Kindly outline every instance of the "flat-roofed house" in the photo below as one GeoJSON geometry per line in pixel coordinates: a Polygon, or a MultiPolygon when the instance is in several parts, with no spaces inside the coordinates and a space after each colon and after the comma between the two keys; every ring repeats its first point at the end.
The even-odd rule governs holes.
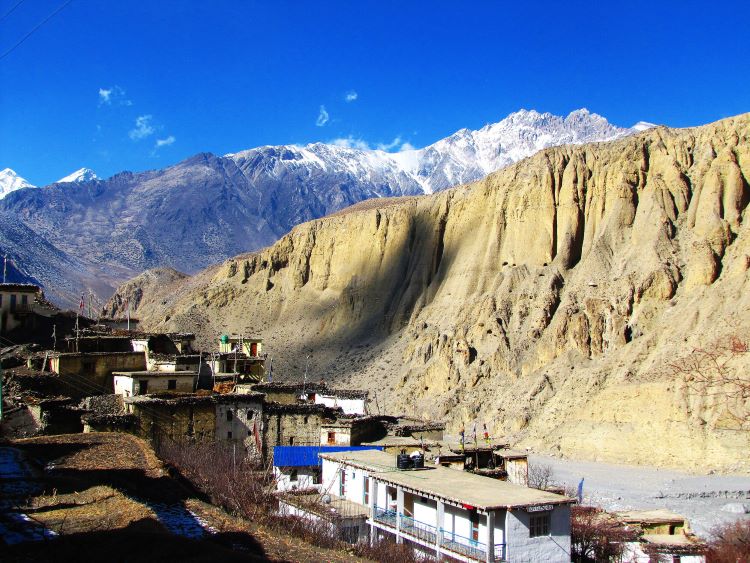
{"type": "Polygon", "coordinates": [[[439,467],[399,470],[396,456],[376,451],[359,451],[328,454],[321,454],[323,487],[330,495],[367,506],[371,539],[389,537],[409,545],[417,551],[438,558],[446,556],[459,561],[570,562],[570,504],[575,501],[567,497],[465,472],[439,467]]]}
{"type": "Polygon", "coordinates": [[[151,371],[135,371],[133,372],[113,372],[114,386],[114,394],[126,397],[169,391],[190,393],[194,391],[198,373],[191,371],[177,371],[173,372],[151,371]]]}

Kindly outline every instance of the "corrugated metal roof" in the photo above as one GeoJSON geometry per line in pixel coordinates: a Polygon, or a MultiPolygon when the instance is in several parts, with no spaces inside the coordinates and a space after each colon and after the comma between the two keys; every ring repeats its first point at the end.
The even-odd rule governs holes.
{"type": "Polygon", "coordinates": [[[382,451],[382,447],[372,446],[334,446],[319,445],[314,446],[275,446],[273,457],[275,467],[300,467],[321,465],[321,461],[317,454],[369,450],[375,450],[382,451]]]}

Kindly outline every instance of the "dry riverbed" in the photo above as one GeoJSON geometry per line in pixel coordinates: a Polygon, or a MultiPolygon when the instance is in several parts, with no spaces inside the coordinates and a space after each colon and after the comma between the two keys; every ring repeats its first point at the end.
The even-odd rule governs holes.
{"type": "Polygon", "coordinates": [[[577,461],[532,454],[529,458],[529,464],[547,464],[553,468],[553,482],[575,489],[584,477],[584,503],[597,505],[607,510],[645,509],[666,508],[683,515],[688,519],[694,532],[704,537],[708,536],[711,529],[717,525],[743,518],[750,518],[750,514],[742,514],[728,510],[744,505],[750,510],[750,475],[699,475],[668,469],[584,461],[577,461]]]}

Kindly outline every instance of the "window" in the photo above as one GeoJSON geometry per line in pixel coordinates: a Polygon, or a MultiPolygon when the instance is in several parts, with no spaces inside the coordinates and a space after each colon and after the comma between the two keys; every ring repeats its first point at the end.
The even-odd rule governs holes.
{"type": "Polygon", "coordinates": [[[16,308],[16,304],[17,296],[13,294],[11,294],[10,297],[10,311],[13,312],[14,312],[16,308]]]}
{"type": "Polygon", "coordinates": [[[169,379],[171,380],[168,380],[168,384],[167,389],[170,390],[176,390],[176,388],[177,380],[173,379],[169,379]]]}
{"type": "Polygon", "coordinates": [[[28,296],[26,295],[22,295],[21,298],[21,305],[28,305],[28,296]]]}
{"type": "Polygon", "coordinates": [[[233,419],[233,414],[230,408],[228,411],[227,409],[226,420],[228,421],[232,421],[233,419]]]}
{"type": "Polygon", "coordinates": [[[314,470],[313,473],[313,484],[321,484],[322,482],[320,470],[314,470]]]}
{"type": "Polygon", "coordinates": [[[470,513],[470,521],[471,539],[475,541],[479,541],[479,515],[476,509],[472,509],[470,513]]]}
{"type": "Polygon", "coordinates": [[[370,482],[369,477],[365,474],[363,481],[363,503],[365,506],[369,506],[369,486],[370,482]]]}
{"type": "Polygon", "coordinates": [[[290,437],[289,440],[289,445],[292,446],[294,445],[294,437],[290,437]]]}
{"type": "Polygon", "coordinates": [[[298,479],[298,470],[296,469],[292,469],[294,470],[291,470],[289,479],[292,481],[296,482],[298,479]]]}
{"type": "Polygon", "coordinates": [[[341,469],[340,472],[339,491],[339,495],[340,497],[344,497],[346,493],[346,474],[345,470],[341,469]]]}
{"type": "Polygon", "coordinates": [[[139,395],[143,395],[148,393],[148,381],[146,380],[140,380],[139,383],[139,395]]]}
{"type": "Polygon", "coordinates": [[[550,513],[545,513],[541,514],[535,514],[530,517],[530,523],[529,527],[530,537],[537,537],[549,535],[550,523],[550,513]]]}
{"type": "Polygon", "coordinates": [[[335,444],[335,431],[333,432],[329,431],[327,434],[327,443],[330,445],[335,444]]]}
{"type": "Polygon", "coordinates": [[[233,432],[229,431],[227,433],[227,439],[232,439],[232,433],[233,432]]]}

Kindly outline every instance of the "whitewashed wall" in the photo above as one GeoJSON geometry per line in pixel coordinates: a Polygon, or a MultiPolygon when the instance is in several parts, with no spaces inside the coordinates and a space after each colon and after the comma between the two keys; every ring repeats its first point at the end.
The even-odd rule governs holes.
{"type": "Polygon", "coordinates": [[[506,533],[507,555],[508,561],[515,563],[530,563],[540,561],[547,563],[567,563],[571,560],[570,551],[570,505],[558,505],[552,510],[550,522],[550,536],[530,538],[529,524],[531,514],[522,509],[517,509],[507,512],[505,529],[506,533]]]}
{"type": "Polygon", "coordinates": [[[314,472],[315,468],[309,467],[283,468],[274,467],[274,475],[277,485],[277,491],[283,491],[299,489],[310,489],[314,488],[320,490],[321,484],[314,484],[314,472]],[[294,480],[290,479],[294,469],[297,469],[297,478],[294,480]]]}
{"type": "Polygon", "coordinates": [[[357,414],[361,415],[365,414],[365,405],[366,401],[363,399],[343,399],[325,395],[315,394],[315,404],[323,404],[329,407],[338,407],[342,408],[345,414],[357,414]]]}

